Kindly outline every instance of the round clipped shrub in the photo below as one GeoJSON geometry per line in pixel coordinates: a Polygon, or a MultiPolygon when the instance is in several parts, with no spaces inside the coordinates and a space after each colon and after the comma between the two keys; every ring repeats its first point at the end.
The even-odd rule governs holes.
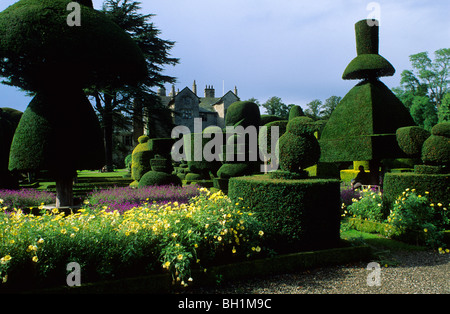
{"type": "Polygon", "coordinates": [[[279,148],[278,152],[279,156],[279,165],[282,170],[294,172],[299,172],[318,163],[320,156],[320,147],[318,141],[313,135],[307,134],[301,136],[297,136],[287,131],[279,140],[279,148]]]}
{"type": "Polygon", "coordinates": [[[239,125],[245,128],[251,125],[255,126],[259,126],[260,124],[261,117],[258,105],[252,102],[248,101],[239,101],[230,105],[227,111],[225,122],[226,126],[235,126],[239,125]]]}
{"type": "Polygon", "coordinates": [[[143,175],[139,182],[138,187],[140,188],[148,186],[153,186],[172,185],[181,186],[182,184],[181,180],[178,176],[170,174],[163,172],[153,171],[149,171],[143,175]]]}
{"type": "Polygon", "coordinates": [[[410,126],[406,127],[402,127],[397,129],[396,134],[397,141],[399,146],[402,150],[404,152],[412,157],[419,157],[422,150],[422,146],[426,139],[430,136],[430,132],[429,132],[423,128],[416,126],[410,126]]]}
{"type": "Polygon", "coordinates": [[[314,121],[314,120],[308,117],[304,116],[299,116],[289,120],[289,123],[287,124],[286,131],[295,135],[300,136],[304,134],[312,134],[317,130],[317,126],[314,121]]]}
{"type": "Polygon", "coordinates": [[[295,106],[292,106],[289,112],[289,118],[287,119],[292,120],[294,118],[301,116],[305,116],[305,115],[301,107],[297,105],[293,105],[295,106]]]}
{"type": "Polygon", "coordinates": [[[279,127],[278,128],[278,138],[282,136],[286,131],[287,123],[288,125],[288,120],[281,120],[277,121],[273,121],[263,126],[267,127],[267,131],[263,131],[263,129],[260,130],[259,135],[259,143],[260,147],[265,144],[268,146],[262,146],[267,148],[266,152],[271,155],[272,151],[272,131],[275,130],[271,128],[279,127]]]}
{"type": "Polygon", "coordinates": [[[271,122],[282,120],[284,120],[283,119],[277,116],[273,115],[261,115],[260,124],[262,126],[267,124],[271,122]]]}
{"type": "Polygon", "coordinates": [[[218,177],[224,179],[228,179],[234,177],[250,175],[256,172],[258,169],[259,164],[255,162],[247,162],[243,163],[237,163],[223,164],[220,168],[217,173],[218,177]]]}
{"type": "Polygon", "coordinates": [[[425,164],[432,165],[437,165],[450,166],[450,137],[440,136],[436,135],[432,135],[424,142],[422,150],[422,159],[425,164]]]}
{"type": "Polygon", "coordinates": [[[438,124],[437,124],[432,128],[431,133],[432,135],[441,136],[445,137],[450,138],[450,122],[443,122],[438,124]]]}

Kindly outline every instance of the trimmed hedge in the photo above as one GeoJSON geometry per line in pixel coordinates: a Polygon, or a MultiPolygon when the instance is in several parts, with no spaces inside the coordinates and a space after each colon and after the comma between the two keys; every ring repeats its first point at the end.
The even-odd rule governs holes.
{"type": "Polygon", "coordinates": [[[225,120],[226,126],[235,126],[239,125],[245,128],[251,125],[256,126],[256,127],[260,125],[261,119],[259,108],[255,103],[248,101],[240,101],[233,103],[229,106],[225,120]]]}
{"type": "Polygon", "coordinates": [[[397,144],[396,133],[398,128],[415,125],[413,120],[408,110],[398,98],[382,82],[374,80],[361,82],[351,89],[337,106],[323,130],[319,141],[322,149],[321,162],[336,162],[360,160],[366,160],[407,157],[397,144]]]}
{"type": "Polygon", "coordinates": [[[294,118],[301,116],[305,116],[305,115],[301,107],[297,105],[293,105],[295,106],[292,106],[289,112],[289,115],[288,120],[292,120],[294,118]]]}
{"type": "MultiPolygon", "coordinates": [[[[450,137],[446,136],[435,135],[432,129],[432,134],[424,143],[422,149],[422,159],[425,164],[439,166],[439,165],[450,167],[450,137]]],[[[441,135],[446,133],[442,132],[441,135]]]]}
{"type": "Polygon", "coordinates": [[[429,199],[436,203],[440,202],[446,206],[450,206],[450,174],[428,174],[406,173],[386,173],[384,178],[383,191],[383,205],[390,209],[391,205],[399,195],[408,188],[412,189],[416,189],[417,193],[425,196],[425,192],[429,192],[429,199]]]}
{"type": "Polygon", "coordinates": [[[145,135],[138,137],[139,144],[135,147],[132,153],[131,170],[131,175],[134,180],[139,181],[145,173],[151,170],[150,160],[154,155],[149,146],[149,137],[145,135]]]}
{"type": "Polygon", "coordinates": [[[241,206],[249,209],[257,215],[257,219],[263,223],[265,244],[275,248],[279,252],[284,252],[301,249],[315,249],[335,246],[339,242],[340,236],[340,181],[335,179],[309,179],[293,180],[271,179],[269,175],[257,175],[248,177],[231,178],[229,182],[229,197],[241,206]]]}
{"type": "Polygon", "coordinates": [[[430,136],[430,132],[418,126],[410,126],[408,127],[404,127],[397,129],[396,134],[398,144],[401,149],[408,155],[412,157],[420,157],[422,150],[422,146],[426,139],[430,136]]]}
{"type": "Polygon", "coordinates": [[[104,145],[102,131],[97,117],[90,102],[82,90],[74,90],[41,91],[36,94],[23,114],[15,132],[11,147],[9,163],[9,170],[13,171],[46,170],[50,171],[53,177],[72,175],[75,170],[92,169],[101,169],[104,165],[104,145]]]}
{"type": "Polygon", "coordinates": [[[153,171],[149,171],[143,175],[138,185],[139,188],[149,186],[153,186],[172,185],[181,186],[182,184],[181,180],[178,176],[170,174],[163,172],[153,171]]]}

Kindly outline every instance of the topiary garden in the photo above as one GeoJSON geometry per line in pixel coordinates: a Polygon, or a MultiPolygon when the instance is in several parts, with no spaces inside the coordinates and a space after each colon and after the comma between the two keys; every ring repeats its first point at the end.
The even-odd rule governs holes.
{"type": "MultiPolygon", "coordinates": [[[[136,84],[146,75],[143,56],[136,44],[113,23],[93,9],[91,1],[82,1],[83,26],[78,29],[66,27],[67,0],[20,0],[0,14],[0,69],[11,84],[36,93],[24,114],[5,108],[0,109],[0,139],[2,146],[10,149],[0,155],[0,239],[0,277],[3,282],[0,291],[25,291],[65,285],[67,264],[75,262],[83,268],[83,278],[92,282],[143,276],[168,275],[173,283],[185,287],[211,268],[235,263],[243,269],[274,268],[272,257],[276,256],[295,264],[287,253],[313,252],[350,246],[341,239],[341,232],[347,228],[376,232],[386,237],[424,244],[445,252],[444,230],[450,226],[449,208],[450,122],[439,123],[429,132],[416,126],[405,107],[378,78],[396,72],[391,64],[378,53],[378,26],[369,26],[366,19],[355,24],[357,56],[345,69],[343,79],[361,80],[341,101],[325,125],[305,116],[300,106],[292,106],[288,120],[261,114],[257,105],[249,101],[238,101],[229,106],[225,120],[226,128],[208,127],[201,133],[183,134],[185,159],[175,162],[171,155],[176,139],[140,136],[137,145],[126,159],[130,186],[91,189],[80,206],[73,207],[73,182],[79,170],[98,169],[103,165],[104,147],[97,117],[82,88],[136,84]],[[369,168],[374,183],[383,187],[382,191],[342,189],[337,166],[342,161],[369,168]],[[55,193],[28,193],[3,189],[16,186],[10,171],[46,171],[55,182],[55,193]],[[379,178],[381,161],[394,158],[409,158],[414,161],[414,171],[406,173],[386,173],[383,182],[379,178]],[[52,197],[58,199],[54,207],[44,206],[52,197]],[[272,141],[275,129],[280,137],[272,141]]],[[[328,258],[332,262],[339,259],[337,254],[328,258]]]]}

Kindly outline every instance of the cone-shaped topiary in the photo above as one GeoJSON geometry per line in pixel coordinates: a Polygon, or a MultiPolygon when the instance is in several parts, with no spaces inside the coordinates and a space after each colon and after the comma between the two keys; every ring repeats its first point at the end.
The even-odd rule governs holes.
{"type": "Polygon", "coordinates": [[[82,1],[80,14],[81,18],[81,26],[70,26],[68,22],[68,0],[20,0],[0,13],[0,70],[8,84],[37,93],[21,119],[12,143],[9,168],[17,171],[40,170],[48,170],[56,179],[57,198],[56,207],[73,205],[72,189],[73,177],[77,169],[97,169],[103,165],[104,154],[103,139],[95,113],[81,88],[94,86],[98,88],[134,84],[146,76],[146,64],[142,52],[130,36],[103,14],[92,9],[90,1],[82,1]]]}

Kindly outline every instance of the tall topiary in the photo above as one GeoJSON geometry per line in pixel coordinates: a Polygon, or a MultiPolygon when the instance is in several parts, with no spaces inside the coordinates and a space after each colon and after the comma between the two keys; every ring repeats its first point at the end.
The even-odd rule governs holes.
{"type": "Polygon", "coordinates": [[[241,134],[239,128],[235,129],[236,132],[231,134],[225,133],[224,138],[225,144],[222,153],[223,158],[221,167],[217,171],[218,178],[213,179],[216,188],[224,189],[229,179],[233,177],[255,174],[259,169],[259,163],[257,160],[259,157],[259,151],[252,150],[252,148],[257,149],[258,143],[258,132],[261,121],[261,117],[258,105],[249,101],[239,101],[230,105],[228,109],[225,121],[227,127],[242,127],[244,132],[249,127],[254,127],[256,130],[256,139],[248,139],[246,134],[241,134]],[[252,156],[256,156],[256,160],[250,160],[252,156]],[[255,144],[250,140],[256,140],[255,144]]]}
{"type": "Polygon", "coordinates": [[[289,112],[289,120],[290,120],[297,117],[301,116],[305,116],[305,115],[301,107],[297,105],[293,105],[295,106],[292,106],[289,112]]]}
{"type": "Polygon", "coordinates": [[[72,188],[73,178],[77,169],[97,169],[103,166],[104,151],[102,135],[98,120],[92,107],[82,90],[87,87],[94,86],[98,88],[128,84],[135,84],[146,76],[145,60],[139,48],[127,34],[103,14],[93,9],[91,1],[81,1],[80,15],[81,26],[70,26],[68,22],[68,0],[20,0],[0,13],[0,65],[1,75],[7,78],[7,83],[32,92],[36,95],[24,113],[17,128],[11,147],[9,169],[21,171],[38,170],[47,170],[55,178],[57,189],[57,199],[56,206],[73,206],[72,188]]]}
{"type": "Polygon", "coordinates": [[[14,133],[22,114],[23,113],[19,111],[11,108],[0,108],[0,175],[0,188],[9,189],[17,187],[17,180],[15,180],[13,176],[8,169],[9,157],[10,152],[10,148],[14,133]]]}
{"type": "Polygon", "coordinates": [[[355,24],[357,55],[346,68],[343,75],[343,79],[361,80],[355,87],[351,89],[338,105],[331,115],[323,130],[319,141],[322,149],[321,162],[342,162],[360,160],[366,160],[370,162],[370,169],[373,182],[378,183],[378,175],[381,159],[400,158],[405,156],[399,147],[396,138],[396,130],[401,127],[416,125],[407,109],[401,102],[378,78],[384,76],[392,76],[395,70],[389,62],[378,54],[378,39],[379,29],[378,24],[370,20],[362,20],[355,24]]]}

